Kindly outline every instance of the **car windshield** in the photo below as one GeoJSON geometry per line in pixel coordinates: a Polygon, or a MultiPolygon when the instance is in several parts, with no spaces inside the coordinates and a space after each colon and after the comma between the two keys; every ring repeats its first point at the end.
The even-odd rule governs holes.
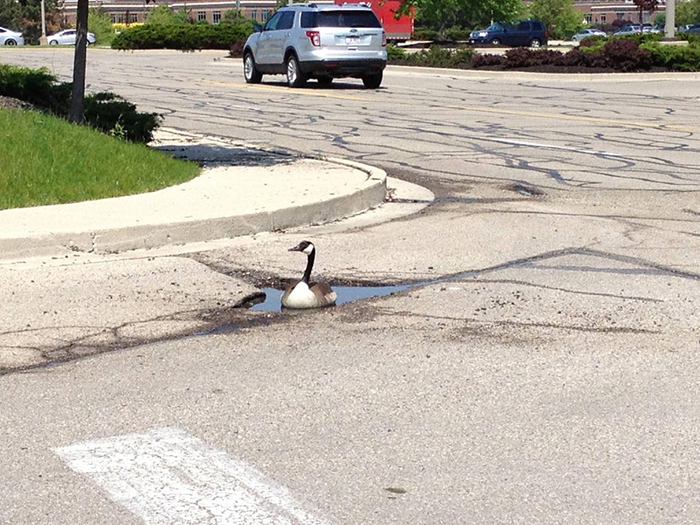
{"type": "Polygon", "coordinates": [[[360,10],[344,10],[340,11],[323,11],[311,13],[303,13],[308,16],[302,22],[302,27],[352,27],[375,28],[382,28],[381,24],[372,11],[360,10]]]}
{"type": "Polygon", "coordinates": [[[499,22],[496,22],[492,24],[485,30],[489,31],[493,31],[500,30],[504,28],[504,24],[503,24],[499,22]]]}

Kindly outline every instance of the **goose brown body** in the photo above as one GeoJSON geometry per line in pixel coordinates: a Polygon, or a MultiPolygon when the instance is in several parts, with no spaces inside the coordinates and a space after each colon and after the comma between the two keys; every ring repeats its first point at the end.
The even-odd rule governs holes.
{"type": "Polygon", "coordinates": [[[310,241],[303,241],[289,251],[299,251],[307,254],[307,266],[302,279],[287,287],[281,299],[282,305],[287,308],[293,308],[297,309],[306,308],[316,308],[334,305],[338,296],[326,282],[310,282],[310,276],[313,266],[315,258],[315,246],[310,241]]]}

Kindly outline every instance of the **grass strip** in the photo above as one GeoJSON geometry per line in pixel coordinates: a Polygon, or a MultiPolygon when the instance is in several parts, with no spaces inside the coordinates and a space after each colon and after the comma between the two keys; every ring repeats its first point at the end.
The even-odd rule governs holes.
{"type": "Polygon", "coordinates": [[[188,181],[198,175],[200,170],[197,164],[176,159],[143,145],[127,142],[40,112],[0,108],[0,209],[5,209],[83,201],[149,192],[188,181]]]}

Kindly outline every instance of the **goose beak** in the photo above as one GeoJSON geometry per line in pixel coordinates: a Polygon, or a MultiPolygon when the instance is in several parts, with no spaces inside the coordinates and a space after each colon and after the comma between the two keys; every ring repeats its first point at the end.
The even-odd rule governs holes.
{"type": "Polygon", "coordinates": [[[301,244],[298,245],[287,250],[290,251],[301,251],[304,249],[301,246],[301,244]]]}

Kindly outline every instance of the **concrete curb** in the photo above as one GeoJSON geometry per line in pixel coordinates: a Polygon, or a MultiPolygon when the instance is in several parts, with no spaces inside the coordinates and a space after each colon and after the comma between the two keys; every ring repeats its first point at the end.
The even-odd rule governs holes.
{"type": "MultiPolygon", "coordinates": [[[[225,214],[219,216],[193,216],[187,220],[160,222],[157,217],[145,217],[122,227],[96,227],[88,223],[90,215],[95,217],[100,205],[119,208],[130,199],[156,198],[167,200],[157,194],[175,189],[179,192],[202,191],[188,188],[191,182],[150,194],[97,201],[15,210],[0,211],[0,260],[12,260],[32,257],[61,256],[73,251],[110,253],[140,249],[146,249],[248,235],[264,232],[329,222],[361,213],[384,202],[387,189],[387,175],[383,170],[355,162],[333,158],[301,159],[321,162],[334,170],[345,169],[348,175],[362,180],[346,192],[327,189],[299,204],[292,204],[276,195],[254,195],[260,202],[259,210],[225,214]],[[80,218],[83,210],[88,210],[84,215],[89,218],[83,228],[75,227],[67,231],[53,231],[45,225],[54,217],[73,215],[80,218]],[[15,226],[14,231],[2,231],[4,220],[18,216],[23,218],[15,223],[32,222],[38,225],[36,232],[26,234],[15,226]]],[[[314,185],[313,176],[309,176],[307,184],[314,185]]],[[[247,168],[231,167],[232,171],[242,171],[247,168]]],[[[290,165],[293,169],[296,161],[292,161],[290,165]]]]}

